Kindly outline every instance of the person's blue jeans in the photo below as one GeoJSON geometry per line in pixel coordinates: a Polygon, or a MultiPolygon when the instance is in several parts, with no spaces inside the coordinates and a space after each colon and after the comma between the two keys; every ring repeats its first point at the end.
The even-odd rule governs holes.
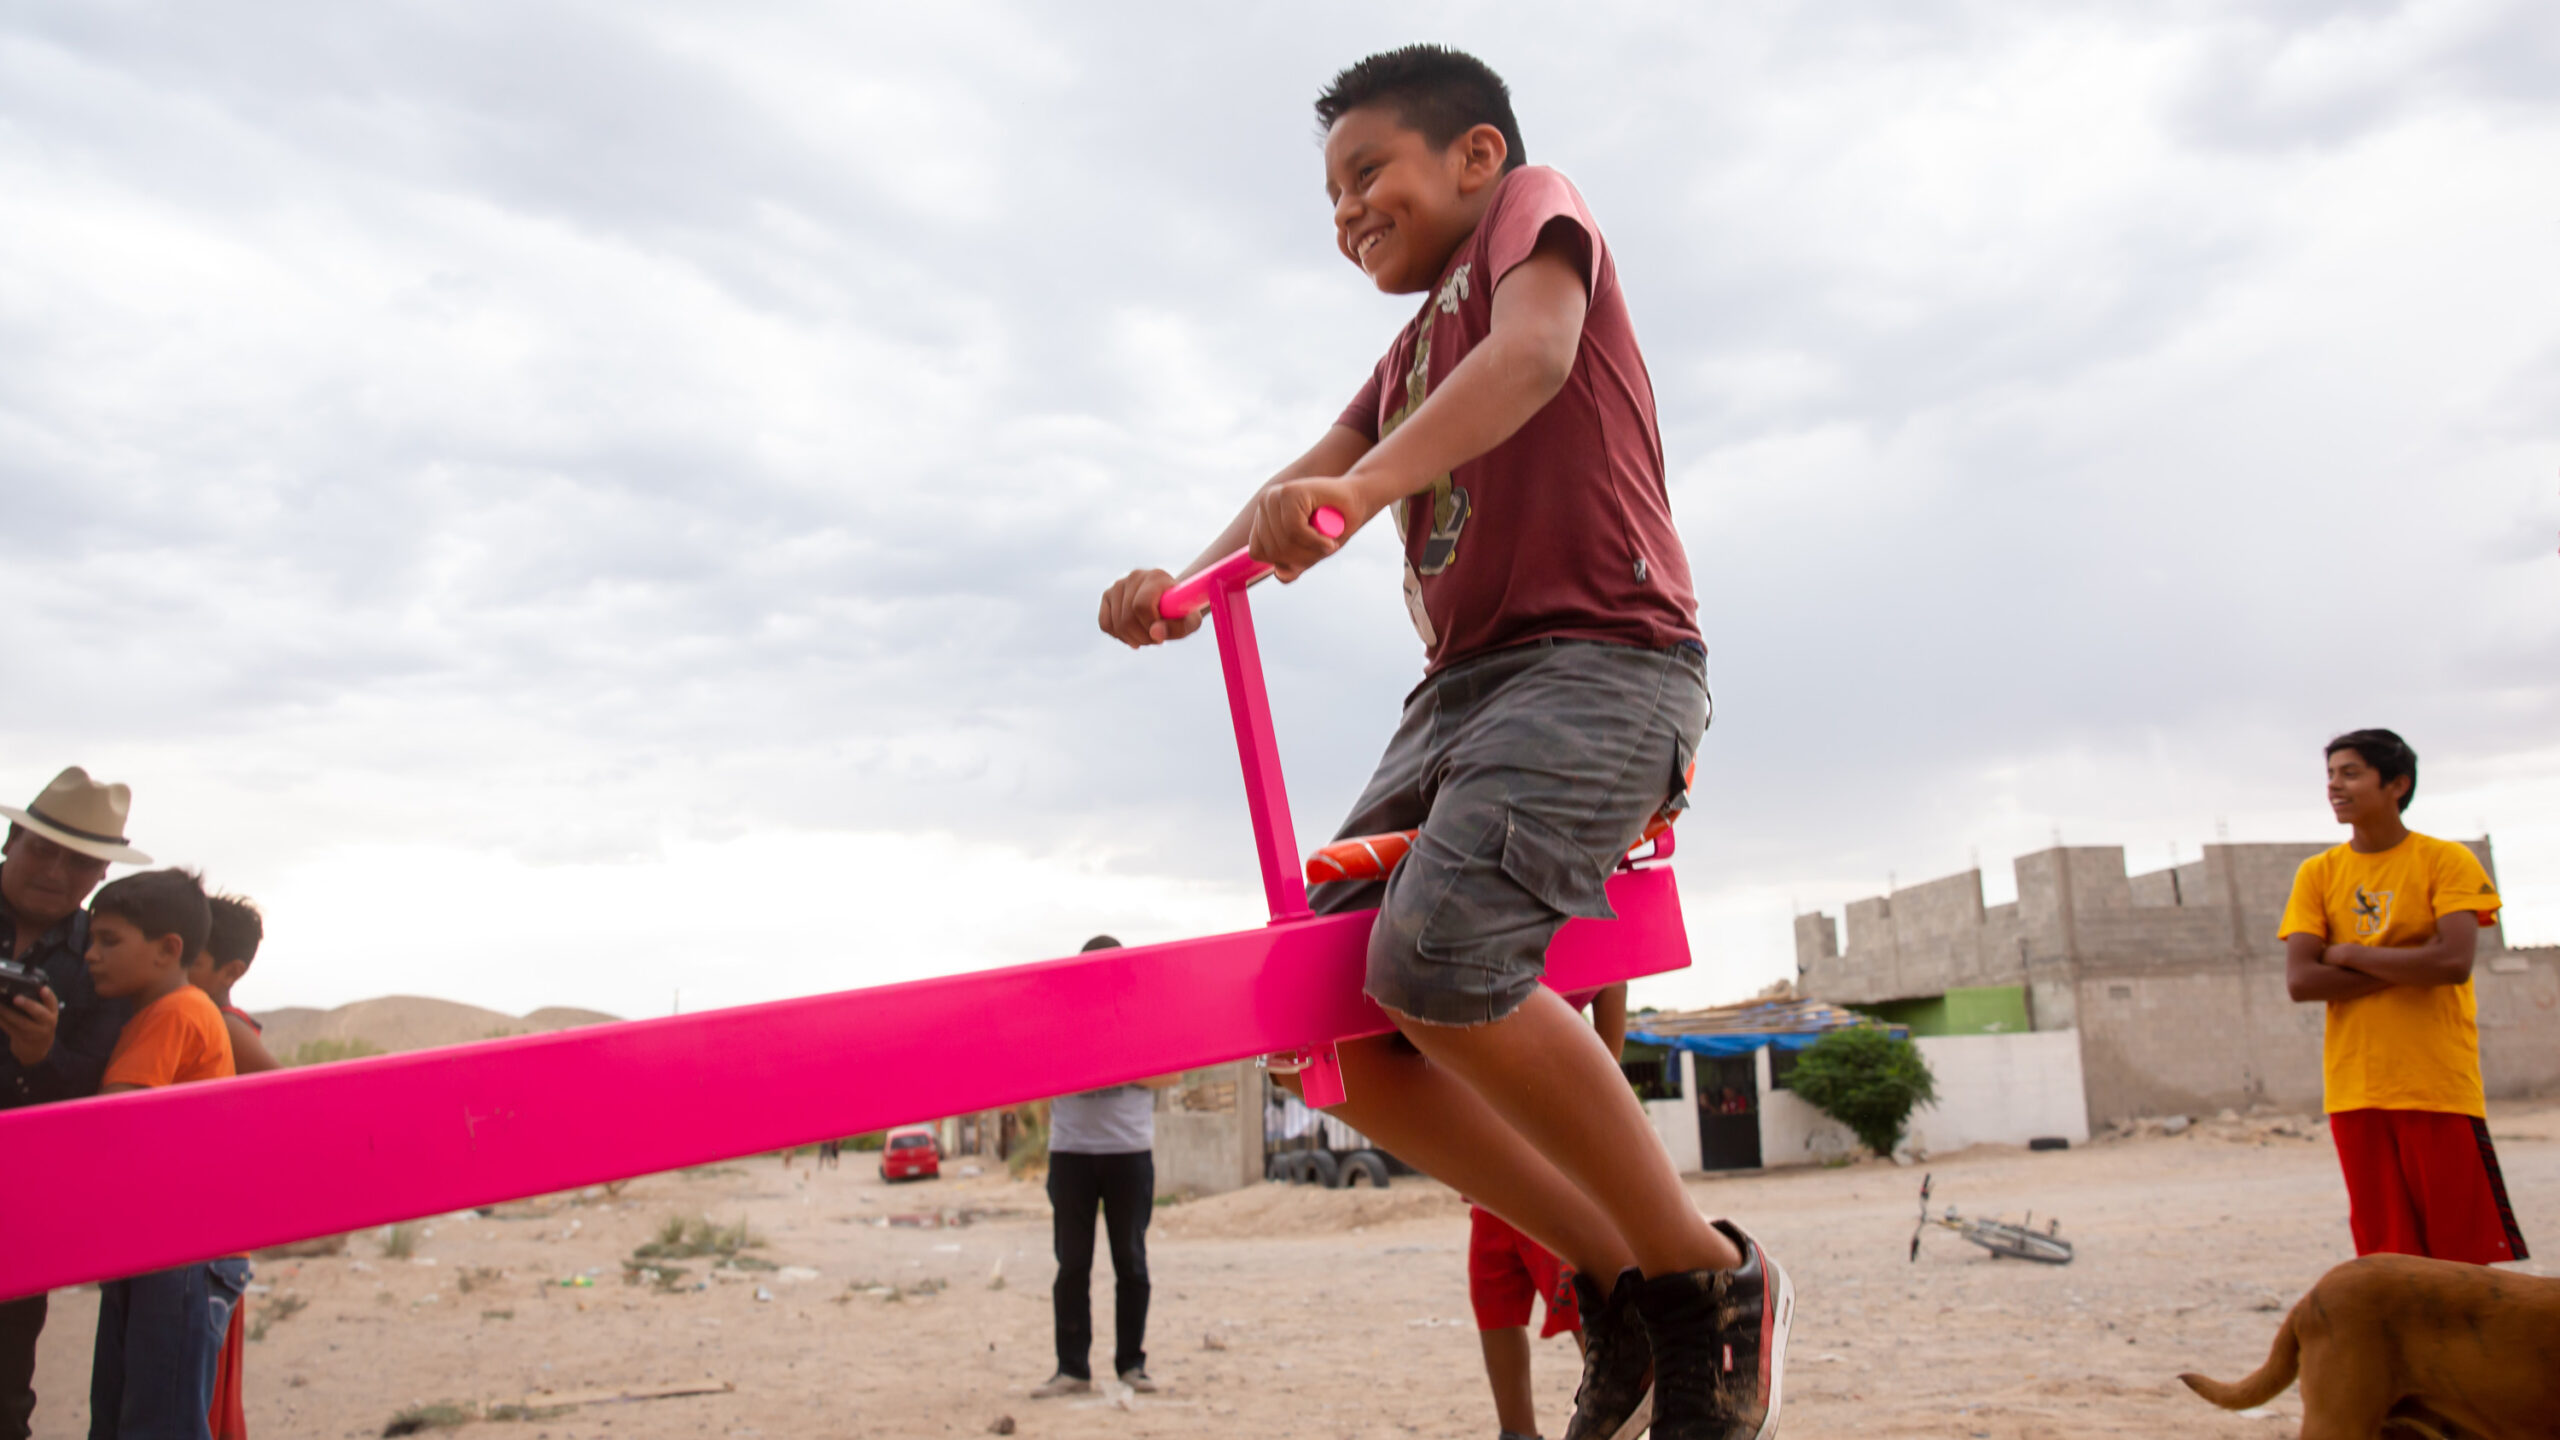
{"type": "Polygon", "coordinates": [[[90,1440],[210,1440],[208,1413],[221,1352],[233,1310],[243,1296],[251,1271],[247,1259],[226,1258],[103,1283],[93,1357],[90,1440]]]}

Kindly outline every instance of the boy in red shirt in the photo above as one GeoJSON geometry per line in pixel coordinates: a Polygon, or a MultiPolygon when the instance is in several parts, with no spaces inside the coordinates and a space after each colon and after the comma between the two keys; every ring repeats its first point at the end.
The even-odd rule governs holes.
{"type": "MultiPolygon", "coordinates": [[[[209,896],[210,926],[206,943],[186,966],[187,981],[214,1001],[222,1014],[237,1076],[281,1069],[281,1063],[263,1046],[263,1028],[255,1018],[232,1003],[232,988],[245,976],[263,938],[263,917],[249,899],[226,894],[209,896]]],[[[220,1353],[209,1418],[212,1440],[246,1440],[244,1383],[247,1304],[245,1298],[233,1308],[220,1353]]]]}
{"type": "Polygon", "coordinates": [[[2337,820],[2353,827],[2350,840],[2302,863],[2280,927],[2292,999],[2325,1002],[2324,1097],[2350,1198],[2352,1231],[2358,1255],[2396,1253],[2484,1264],[2529,1258],[2511,1209],[2486,1123],[2472,969],[2479,930],[2494,921],[2502,904],[2484,868],[2466,846],[2413,832],[2402,822],[2417,782],[2417,757],[2402,737],[2374,728],[2341,735],[2326,747],[2329,800],[2337,820]]]}
{"type": "Polygon", "coordinates": [[[225,894],[209,896],[210,928],[205,947],[187,964],[187,980],[213,1000],[224,1017],[237,1075],[251,1075],[281,1068],[281,1063],[263,1046],[263,1028],[255,1018],[232,1003],[232,991],[251,966],[263,937],[263,918],[254,904],[244,897],[225,894]]]}
{"type": "MultiPolygon", "coordinates": [[[[1538,1440],[1529,1325],[1533,1299],[1543,1303],[1544,1317],[1538,1339],[1571,1332],[1579,1345],[1584,1335],[1571,1269],[1545,1248],[1482,1206],[1471,1204],[1468,1266],[1470,1299],[1502,1440],[1538,1440]]],[[[1614,1059],[1622,1057],[1626,1024],[1627,985],[1622,982],[1604,988],[1592,1001],[1595,1029],[1614,1059]]]]}
{"type": "MultiPolygon", "coordinates": [[[[1502,1216],[1571,1263],[1587,1334],[1584,1379],[1566,1440],[1616,1440],[1651,1392],[1656,1440],[1756,1440],[1776,1433],[1792,1289],[1782,1269],[1740,1228],[1699,1216],[1617,1064],[1565,1000],[1539,984],[1547,943],[1570,916],[1606,917],[1605,879],[1657,810],[1687,803],[1682,778],[1708,719],[1705,659],[1684,549],[1671,520],[1652,394],[1610,251],[1577,191],[1555,170],[1529,167],[1504,84],[1472,56],[1419,45],[1368,58],[1340,74],[1316,103],[1338,247],[1380,290],[1425,298],[1351,405],[1311,450],[1266,482],[1190,569],[1244,545],[1288,581],[1339,548],[1310,522],[1319,506],[1340,510],[1349,534],[1386,512],[1405,542],[1405,598],[1428,659],[1396,735],[1341,834],[1420,830],[1409,855],[1387,879],[1318,886],[1316,909],[1377,908],[1365,990],[1397,1019],[1399,1035],[1341,1046],[1348,1124],[1502,1216]]],[[[1108,588],[1100,627],[1135,648],[1189,635],[1199,619],[1162,620],[1157,600],[1177,577],[1141,569],[1108,588]]]]}
{"type": "MultiPolygon", "coordinates": [[[[99,996],[127,1000],[134,1009],[109,1059],[102,1095],[231,1076],[235,1068],[222,1015],[211,999],[186,981],[185,962],[203,948],[211,920],[205,893],[195,876],[172,868],[129,876],[100,888],[92,902],[87,966],[99,996]]],[[[249,1275],[246,1258],[230,1257],[103,1283],[91,1379],[91,1440],[209,1440],[208,1409],[223,1339],[249,1275]]]]}

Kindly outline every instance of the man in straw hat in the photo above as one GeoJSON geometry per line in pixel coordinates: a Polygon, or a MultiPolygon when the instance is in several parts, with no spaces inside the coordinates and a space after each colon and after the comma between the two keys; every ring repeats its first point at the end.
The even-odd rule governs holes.
{"type": "MultiPolygon", "coordinates": [[[[0,807],[10,823],[0,853],[0,956],[43,982],[34,998],[9,992],[0,1005],[0,1110],[95,1094],[128,1012],[123,1002],[103,1000],[95,993],[84,958],[90,940],[84,903],[113,863],[148,864],[151,859],[124,840],[131,790],[123,784],[100,784],[77,766],[63,770],[26,808],[0,807]]],[[[27,1440],[35,1398],[32,1383],[35,1348],[47,1314],[45,1296],[0,1301],[0,1440],[27,1440]]]]}

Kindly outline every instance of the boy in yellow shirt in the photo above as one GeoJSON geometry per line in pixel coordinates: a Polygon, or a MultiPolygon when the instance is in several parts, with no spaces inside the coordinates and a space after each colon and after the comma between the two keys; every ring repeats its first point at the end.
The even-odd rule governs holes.
{"type": "Polygon", "coordinates": [[[2368,729],[2341,735],[2326,746],[2329,800],[2337,820],[2353,827],[2350,840],[2301,864],[2280,926],[2292,999],[2327,1003],[2324,1045],[2325,1104],[2349,1193],[2357,1254],[2396,1253],[2483,1264],[2529,1258],[2509,1204],[2485,1120],[2472,970],[2479,929],[2494,921],[2502,903],[2483,867],[2466,846],[2412,832],[2401,820],[2417,785],[2417,756],[2390,730],[2368,729]]]}

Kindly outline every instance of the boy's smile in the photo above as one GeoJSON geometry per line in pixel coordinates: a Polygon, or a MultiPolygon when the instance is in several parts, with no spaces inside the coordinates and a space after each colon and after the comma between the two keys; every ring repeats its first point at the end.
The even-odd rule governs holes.
{"type": "Polygon", "coordinates": [[[2369,765],[2353,749],[2342,749],[2330,756],[2328,762],[2327,797],[2337,822],[2351,824],[2362,818],[2397,814],[2396,797],[2387,791],[2379,771],[2369,765]]]}
{"type": "Polygon", "coordinates": [[[1494,126],[1480,125],[1438,149],[1387,105],[1363,105],[1344,114],[1326,135],[1325,156],[1328,195],[1333,201],[1338,247],[1382,292],[1399,294],[1428,292],[1481,218],[1502,173],[1508,150],[1494,126]]]}

